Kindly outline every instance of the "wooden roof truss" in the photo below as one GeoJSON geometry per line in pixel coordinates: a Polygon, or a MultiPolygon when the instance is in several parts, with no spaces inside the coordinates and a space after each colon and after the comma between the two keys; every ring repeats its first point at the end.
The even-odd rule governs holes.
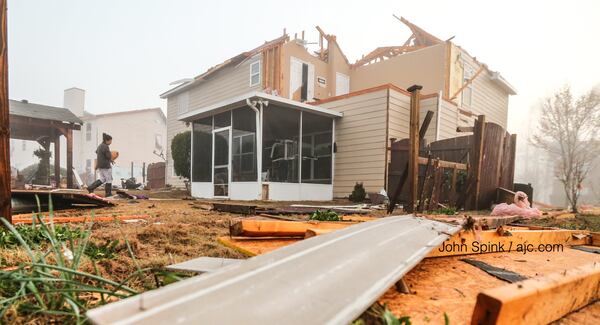
{"type": "Polygon", "coordinates": [[[393,16],[406,25],[412,32],[411,36],[400,46],[379,47],[374,50],[355,62],[352,66],[354,67],[358,67],[369,64],[377,63],[396,56],[420,49],[426,47],[442,43],[443,41],[425,31],[402,17],[393,16]]]}

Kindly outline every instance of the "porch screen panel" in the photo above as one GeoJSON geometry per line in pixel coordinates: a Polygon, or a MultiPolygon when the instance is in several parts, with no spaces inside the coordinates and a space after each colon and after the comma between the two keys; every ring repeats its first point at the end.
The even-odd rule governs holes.
{"type": "Polygon", "coordinates": [[[303,183],[332,184],[331,172],[332,168],[332,135],[333,119],[311,113],[303,112],[302,117],[302,174],[301,174],[303,183]]]}
{"type": "Polygon", "coordinates": [[[208,117],[194,122],[193,126],[192,175],[192,182],[211,182],[212,180],[212,117],[208,117]]]}
{"type": "Polygon", "coordinates": [[[263,146],[262,177],[264,181],[295,183],[299,183],[299,142],[300,120],[300,112],[296,110],[288,108],[269,105],[264,111],[263,118],[263,146]]]}
{"type": "Polygon", "coordinates": [[[233,120],[232,135],[232,181],[237,182],[253,182],[257,181],[257,175],[256,120],[256,114],[250,107],[245,107],[233,110],[232,115],[233,120]]]}

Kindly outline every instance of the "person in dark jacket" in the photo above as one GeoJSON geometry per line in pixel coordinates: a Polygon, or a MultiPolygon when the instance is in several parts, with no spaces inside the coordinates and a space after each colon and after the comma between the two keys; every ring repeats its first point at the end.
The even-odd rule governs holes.
{"type": "Polygon", "coordinates": [[[96,151],[97,156],[96,165],[96,169],[100,178],[88,186],[88,192],[93,193],[95,189],[105,183],[105,196],[109,198],[112,194],[112,165],[113,163],[112,154],[109,147],[112,142],[112,137],[106,133],[102,133],[103,141],[98,147],[96,151]]]}

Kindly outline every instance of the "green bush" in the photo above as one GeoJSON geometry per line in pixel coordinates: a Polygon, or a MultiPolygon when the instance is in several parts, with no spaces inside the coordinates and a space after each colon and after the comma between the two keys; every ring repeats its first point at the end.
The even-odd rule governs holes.
{"type": "Polygon", "coordinates": [[[176,175],[184,178],[188,181],[190,179],[191,169],[191,131],[186,131],[176,135],[172,140],[171,147],[171,153],[174,163],[174,171],[176,175]]]}
{"type": "Polygon", "coordinates": [[[366,192],[364,188],[363,183],[358,183],[358,181],[355,185],[353,190],[350,196],[349,195],[349,200],[353,202],[362,202],[365,200],[366,196],[366,192]]]}
{"type": "Polygon", "coordinates": [[[325,221],[341,221],[341,219],[337,213],[329,209],[325,211],[317,210],[310,216],[310,220],[325,221]]]}

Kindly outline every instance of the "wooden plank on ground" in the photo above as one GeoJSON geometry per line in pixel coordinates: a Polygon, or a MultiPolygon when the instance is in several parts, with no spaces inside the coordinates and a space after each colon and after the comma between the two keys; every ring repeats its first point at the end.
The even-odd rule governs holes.
{"type": "Polygon", "coordinates": [[[215,211],[242,214],[256,214],[256,206],[254,205],[231,204],[227,203],[211,203],[213,204],[213,208],[215,211]]]}
{"type": "Polygon", "coordinates": [[[256,237],[304,237],[308,229],[340,229],[357,223],[355,222],[327,222],[311,221],[305,222],[265,220],[239,220],[230,225],[230,235],[233,236],[256,237]]]}
{"type": "MultiPolygon", "coordinates": [[[[97,222],[112,222],[116,221],[127,222],[132,222],[140,220],[145,220],[151,217],[148,215],[124,215],[120,216],[93,216],[95,217],[88,216],[58,217],[54,217],[51,219],[48,217],[41,218],[43,222],[46,223],[52,222],[56,224],[61,223],[74,223],[97,222]]],[[[34,222],[32,216],[27,218],[13,218],[13,224],[31,224],[34,222]]],[[[35,223],[39,222],[36,218],[35,223]]]]}
{"type": "Polygon", "coordinates": [[[600,232],[595,232],[591,233],[591,245],[596,246],[600,246],[600,232]]]}
{"type": "Polygon", "coordinates": [[[569,313],[600,300],[600,263],[594,263],[588,265],[551,274],[545,277],[535,278],[484,291],[478,295],[476,305],[472,315],[471,324],[483,325],[490,324],[546,324],[561,318],[569,313]]]}
{"type": "Polygon", "coordinates": [[[179,263],[167,266],[166,269],[172,271],[178,271],[189,272],[202,273],[211,272],[219,269],[226,266],[234,264],[238,264],[244,261],[243,259],[220,258],[214,257],[200,257],[194,259],[179,263]]]}

